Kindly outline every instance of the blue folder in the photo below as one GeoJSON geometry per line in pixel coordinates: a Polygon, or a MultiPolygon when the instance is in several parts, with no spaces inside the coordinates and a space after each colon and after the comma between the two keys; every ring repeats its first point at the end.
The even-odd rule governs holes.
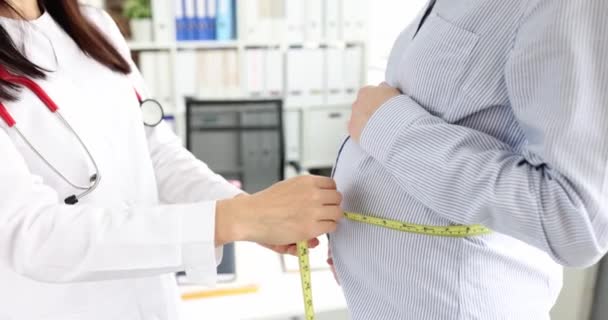
{"type": "Polygon", "coordinates": [[[185,0],[175,0],[176,8],[175,16],[176,28],[176,38],[178,41],[182,41],[186,40],[187,36],[186,32],[187,24],[185,13],[185,0]]]}
{"type": "Polygon", "coordinates": [[[235,40],[236,18],[236,7],[235,0],[217,0],[217,15],[216,40],[235,40]]]}
{"type": "MultiPolygon", "coordinates": [[[[199,19],[198,40],[216,40],[217,5],[216,0],[198,0],[198,6],[204,6],[203,15],[198,17],[199,19]]],[[[201,10],[197,11],[201,13],[201,10]]]]}

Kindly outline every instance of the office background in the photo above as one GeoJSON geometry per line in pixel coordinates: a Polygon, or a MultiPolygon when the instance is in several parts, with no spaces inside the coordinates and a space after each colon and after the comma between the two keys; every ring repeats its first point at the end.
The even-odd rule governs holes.
{"type": "MultiPolygon", "coordinates": [[[[176,0],[87,0],[90,4],[107,8],[128,39],[134,59],[142,72],[152,96],[163,104],[167,119],[195,155],[208,162],[210,166],[247,190],[253,191],[282,178],[310,172],[324,174],[331,169],[339,142],[345,134],[350,105],[361,85],[381,83],[392,42],[425,4],[424,0],[176,0]]],[[[218,289],[201,288],[183,282],[182,290],[185,300],[182,317],[189,319],[300,319],[302,311],[296,259],[281,257],[251,244],[238,244],[227,252],[227,258],[220,270],[226,277],[218,289]]],[[[553,320],[608,319],[608,309],[601,303],[608,294],[608,262],[587,270],[565,270],[564,289],[552,313],[553,320]]],[[[344,300],[325,264],[326,248],[312,253],[315,301],[323,319],[347,319],[344,300]]]]}

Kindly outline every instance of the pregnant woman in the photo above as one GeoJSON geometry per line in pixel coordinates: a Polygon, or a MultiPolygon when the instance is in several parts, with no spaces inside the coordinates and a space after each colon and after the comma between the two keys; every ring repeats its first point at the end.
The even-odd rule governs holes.
{"type": "Polygon", "coordinates": [[[362,89],[354,106],[349,130],[352,137],[342,148],[334,175],[339,189],[343,194],[345,211],[393,221],[425,226],[482,225],[493,231],[487,235],[449,237],[398,231],[345,218],[331,237],[331,248],[339,282],[343,287],[353,320],[434,320],[495,319],[536,320],[547,319],[561,287],[562,266],[583,267],[595,263],[606,253],[608,241],[608,65],[608,23],[608,2],[601,0],[473,0],[463,1],[437,0],[399,37],[390,57],[386,77],[387,84],[362,89]]]}

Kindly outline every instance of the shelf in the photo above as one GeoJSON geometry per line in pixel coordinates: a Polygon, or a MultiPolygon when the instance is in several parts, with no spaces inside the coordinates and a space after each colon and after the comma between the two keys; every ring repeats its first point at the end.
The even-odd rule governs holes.
{"type": "Polygon", "coordinates": [[[166,51],[178,49],[179,50],[208,49],[223,49],[225,48],[230,49],[234,49],[238,48],[238,41],[187,41],[183,42],[179,42],[158,43],[156,42],[129,42],[129,46],[132,51],[166,51]]]}
{"type": "Polygon", "coordinates": [[[327,47],[336,47],[341,48],[350,46],[355,45],[361,45],[365,43],[362,41],[341,41],[337,40],[329,41],[321,40],[323,41],[316,41],[294,42],[287,42],[287,46],[291,48],[296,47],[312,48],[327,47]]]}
{"type": "Polygon", "coordinates": [[[264,42],[260,41],[252,42],[233,40],[231,41],[190,41],[168,42],[129,42],[128,45],[132,51],[159,51],[182,50],[213,49],[237,49],[241,47],[246,48],[264,48],[281,47],[296,48],[300,47],[307,48],[332,47],[345,47],[355,45],[363,45],[364,41],[321,41],[299,42],[280,42],[272,41],[264,42]]]}
{"type": "Polygon", "coordinates": [[[129,42],[128,44],[130,49],[133,51],[168,51],[174,48],[175,46],[174,44],[170,43],[148,42],[129,42]]]}
{"type": "Polygon", "coordinates": [[[193,49],[234,49],[238,48],[238,41],[181,41],[176,44],[177,48],[182,50],[193,49]]]}

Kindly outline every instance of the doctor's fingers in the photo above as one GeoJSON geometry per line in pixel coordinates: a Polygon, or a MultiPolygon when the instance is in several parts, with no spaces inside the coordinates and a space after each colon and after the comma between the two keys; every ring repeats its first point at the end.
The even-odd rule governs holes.
{"type": "Polygon", "coordinates": [[[314,228],[313,229],[313,234],[318,237],[319,236],[326,234],[332,233],[336,231],[338,224],[336,221],[326,220],[328,221],[320,221],[316,223],[314,228]]]}
{"type": "Polygon", "coordinates": [[[336,223],[344,217],[344,213],[340,206],[336,205],[325,205],[325,206],[315,211],[314,220],[321,222],[331,222],[336,223]]]}
{"type": "Polygon", "coordinates": [[[335,181],[331,178],[319,176],[311,176],[310,180],[314,187],[321,188],[319,189],[335,190],[337,187],[335,181]]]}
{"type": "Polygon", "coordinates": [[[318,190],[320,191],[314,193],[312,197],[314,202],[323,205],[337,205],[341,204],[343,198],[341,193],[335,190],[318,190]]]}

